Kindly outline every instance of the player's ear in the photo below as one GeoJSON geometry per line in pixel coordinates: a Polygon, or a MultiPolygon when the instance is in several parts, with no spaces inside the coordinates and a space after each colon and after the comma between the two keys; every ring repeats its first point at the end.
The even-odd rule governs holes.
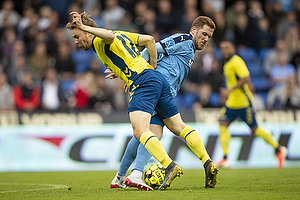
{"type": "Polygon", "coordinates": [[[192,36],[196,35],[197,29],[195,26],[191,27],[190,32],[190,33],[192,36]]]}

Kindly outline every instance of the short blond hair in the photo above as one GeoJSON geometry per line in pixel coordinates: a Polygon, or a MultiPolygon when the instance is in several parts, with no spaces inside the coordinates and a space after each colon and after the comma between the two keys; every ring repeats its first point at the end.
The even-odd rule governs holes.
{"type": "Polygon", "coordinates": [[[198,29],[203,28],[204,25],[206,25],[213,29],[216,29],[216,26],[213,20],[210,18],[206,16],[200,16],[196,18],[193,22],[191,27],[195,27],[194,26],[198,29]]]}
{"type": "MultiPolygon", "coordinates": [[[[83,24],[89,26],[93,27],[97,27],[97,25],[94,20],[90,18],[90,15],[86,12],[84,12],[80,14],[81,18],[83,24]]],[[[66,26],[67,28],[71,30],[77,28],[76,24],[72,23],[73,22],[68,22],[66,26]]]]}

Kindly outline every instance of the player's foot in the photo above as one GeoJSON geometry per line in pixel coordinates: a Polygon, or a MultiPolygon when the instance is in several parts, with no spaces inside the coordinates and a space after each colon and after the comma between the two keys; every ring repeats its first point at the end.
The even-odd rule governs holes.
{"type": "Polygon", "coordinates": [[[122,178],[120,176],[119,177],[117,173],[116,175],[112,181],[110,187],[111,188],[127,188],[127,187],[124,183],[124,177],[122,181],[122,178]]]}
{"type": "Polygon", "coordinates": [[[218,169],[214,163],[210,160],[207,160],[204,165],[206,179],[205,182],[205,188],[214,188],[217,182],[217,175],[219,170],[218,169]]]}
{"type": "Polygon", "coordinates": [[[229,168],[230,164],[229,165],[229,160],[227,159],[222,159],[218,161],[215,165],[219,168],[229,168]]]}
{"type": "Polygon", "coordinates": [[[284,164],[288,153],[288,149],[286,147],[282,146],[281,146],[278,153],[277,152],[276,156],[279,162],[278,165],[278,169],[282,168],[282,167],[284,164]]]}
{"type": "Polygon", "coordinates": [[[169,165],[165,170],[165,176],[164,180],[162,184],[158,189],[159,190],[164,190],[168,187],[169,187],[171,183],[178,175],[179,178],[182,173],[183,175],[183,168],[182,170],[181,166],[177,165],[176,163],[172,161],[169,165]]]}
{"type": "Polygon", "coordinates": [[[140,190],[145,190],[152,191],[153,189],[153,188],[144,183],[144,182],[141,177],[136,176],[132,176],[132,174],[131,174],[126,178],[124,179],[124,183],[129,187],[135,187],[139,189],[140,190]]]}

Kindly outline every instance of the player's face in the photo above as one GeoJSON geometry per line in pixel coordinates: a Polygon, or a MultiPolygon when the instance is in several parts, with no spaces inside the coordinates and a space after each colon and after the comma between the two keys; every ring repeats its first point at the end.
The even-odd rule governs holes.
{"type": "Polygon", "coordinates": [[[224,41],[220,43],[220,49],[224,59],[227,59],[235,53],[235,48],[231,42],[227,41],[224,41]]]}
{"type": "Polygon", "coordinates": [[[212,36],[214,31],[215,30],[211,28],[207,25],[204,25],[202,28],[198,29],[196,27],[192,27],[191,32],[191,33],[193,37],[194,44],[197,50],[202,50],[205,46],[209,40],[212,36]]]}
{"type": "Polygon", "coordinates": [[[88,36],[88,33],[82,31],[78,29],[72,29],[72,37],[73,37],[78,48],[83,48],[81,49],[87,50],[91,48],[91,40],[88,36]]]}

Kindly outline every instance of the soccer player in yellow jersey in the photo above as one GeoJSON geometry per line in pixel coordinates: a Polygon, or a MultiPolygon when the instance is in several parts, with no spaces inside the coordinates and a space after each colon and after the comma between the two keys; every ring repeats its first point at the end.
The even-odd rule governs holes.
{"type": "Polygon", "coordinates": [[[221,111],[221,115],[219,120],[220,128],[220,141],[223,151],[224,156],[223,159],[216,163],[217,166],[222,167],[229,167],[229,162],[227,156],[228,152],[228,148],[229,142],[231,137],[228,131],[228,126],[238,117],[242,119],[251,129],[253,135],[261,137],[269,144],[275,149],[275,152],[279,162],[278,168],[282,167],[285,161],[287,154],[287,148],[283,146],[280,146],[278,142],[273,139],[271,134],[267,132],[262,128],[258,126],[256,120],[254,111],[252,106],[253,102],[253,96],[249,88],[249,84],[251,80],[249,72],[245,63],[242,58],[235,54],[236,50],[234,44],[229,41],[221,41],[220,46],[221,52],[225,61],[223,68],[223,72],[225,77],[226,84],[226,88],[221,88],[221,95],[228,98],[227,99],[224,106],[221,111]]]}
{"type": "MultiPolygon", "coordinates": [[[[67,24],[67,28],[72,31],[72,36],[75,40],[75,44],[80,48],[87,50],[91,48],[96,52],[99,58],[104,65],[127,84],[130,92],[130,97],[128,109],[129,116],[133,129],[134,137],[142,143],[150,154],[164,166],[165,170],[165,178],[163,183],[158,190],[163,190],[170,186],[171,182],[178,176],[183,173],[182,168],[173,161],[165,151],[156,135],[150,131],[150,122],[151,116],[155,110],[166,126],[175,134],[186,140],[189,147],[203,163],[205,168],[206,180],[205,187],[215,187],[218,170],[214,163],[211,160],[206,150],[198,133],[191,127],[185,124],[181,118],[177,107],[174,101],[170,90],[170,86],[165,77],[155,69],[157,65],[157,52],[155,42],[152,36],[126,32],[122,31],[112,31],[101,28],[97,28],[96,23],[85,12],[80,14],[71,11],[72,21],[67,24]],[[136,45],[145,45],[149,54],[149,64],[140,54],[136,45]]],[[[204,45],[205,41],[199,41],[194,45],[204,45]]],[[[195,34],[202,34],[202,33],[195,30],[195,34]]]]}

